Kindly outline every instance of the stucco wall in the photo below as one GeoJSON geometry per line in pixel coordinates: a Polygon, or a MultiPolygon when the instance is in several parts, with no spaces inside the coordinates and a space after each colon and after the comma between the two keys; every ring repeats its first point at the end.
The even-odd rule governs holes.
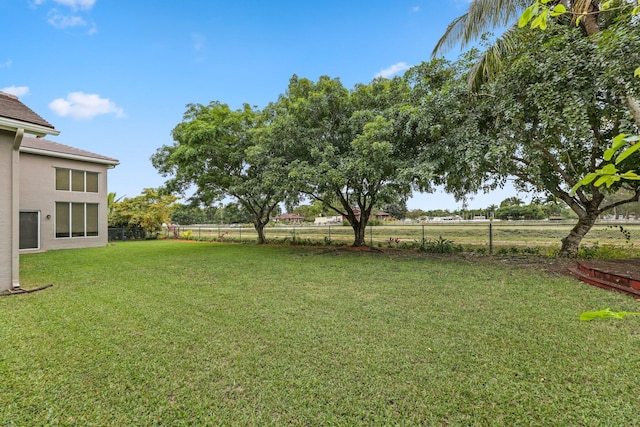
{"type": "MultiPolygon", "coordinates": [[[[20,211],[40,211],[40,251],[71,248],[103,246],[107,244],[108,235],[107,204],[107,170],[106,166],[98,164],[25,153],[20,153],[20,211]],[[98,237],[85,237],[55,238],[55,232],[56,214],[55,210],[56,202],[69,202],[98,203],[98,237]],[[95,172],[99,172],[98,193],[65,191],[59,191],[55,189],[55,168],[63,168],[95,172]]],[[[31,252],[31,250],[25,250],[20,253],[31,252]]]]}
{"type": "Polygon", "coordinates": [[[10,289],[13,283],[13,245],[12,238],[13,222],[12,189],[12,158],[13,146],[15,134],[11,132],[4,131],[0,131],[0,234],[0,271],[0,291],[10,289]]]}

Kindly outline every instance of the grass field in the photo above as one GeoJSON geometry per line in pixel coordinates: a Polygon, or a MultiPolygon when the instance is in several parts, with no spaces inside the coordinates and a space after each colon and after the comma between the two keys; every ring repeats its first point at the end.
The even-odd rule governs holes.
{"type": "Polygon", "coordinates": [[[122,242],[102,248],[58,251],[21,256],[21,283],[26,289],[52,283],[54,287],[35,293],[0,298],[0,368],[0,426],[63,425],[494,425],[554,425],[623,426],[640,425],[640,318],[579,322],[578,315],[586,310],[640,311],[636,299],[594,288],[567,277],[547,273],[538,265],[526,266],[511,259],[436,257],[409,252],[363,253],[315,248],[217,244],[177,241],[122,242]]]}

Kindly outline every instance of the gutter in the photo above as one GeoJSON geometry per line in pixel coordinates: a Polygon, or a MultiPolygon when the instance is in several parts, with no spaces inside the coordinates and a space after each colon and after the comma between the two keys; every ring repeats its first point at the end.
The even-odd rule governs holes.
{"type": "Polygon", "coordinates": [[[97,158],[93,157],[79,155],[63,153],[56,152],[48,150],[26,147],[22,146],[24,147],[20,147],[20,152],[60,158],[73,160],[77,160],[87,162],[107,165],[108,167],[113,168],[119,164],[119,161],[115,160],[97,158]]]}
{"type": "Polygon", "coordinates": [[[33,134],[39,137],[43,137],[47,135],[52,135],[57,136],[61,132],[53,128],[29,123],[23,121],[11,119],[10,118],[0,117],[0,129],[4,130],[13,131],[15,132],[16,129],[24,129],[25,133],[33,134]]]}

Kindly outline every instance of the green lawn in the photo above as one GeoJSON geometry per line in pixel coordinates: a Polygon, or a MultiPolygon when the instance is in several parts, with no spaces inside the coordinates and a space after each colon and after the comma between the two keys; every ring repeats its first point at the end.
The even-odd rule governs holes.
{"type": "Polygon", "coordinates": [[[30,294],[0,298],[0,426],[63,425],[497,425],[599,425],[640,425],[640,318],[579,322],[579,312],[603,309],[640,311],[637,300],[512,262],[490,259],[438,258],[410,253],[353,253],[312,248],[271,247],[166,241],[120,243],[97,249],[55,251],[21,256],[21,283],[26,289],[52,283],[54,287],[30,294]]]}

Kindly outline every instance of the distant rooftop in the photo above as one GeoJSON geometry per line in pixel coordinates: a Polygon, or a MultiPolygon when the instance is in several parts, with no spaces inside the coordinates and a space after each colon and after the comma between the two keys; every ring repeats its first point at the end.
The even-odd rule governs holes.
{"type": "Polygon", "coordinates": [[[55,130],[54,126],[49,123],[20,101],[17,96],[9,94],[4,92],[0,92],[0,117],[19,121],[55,130]]]}
{"type": "Polygon", "coordinates": [[[98,154],[76,148],[41,138],[36,138],[28,136],[24,136],[19,151],[23,152],[63,158],[75,159],[114,166],[119,164],[119,160],[98,154]]]}

